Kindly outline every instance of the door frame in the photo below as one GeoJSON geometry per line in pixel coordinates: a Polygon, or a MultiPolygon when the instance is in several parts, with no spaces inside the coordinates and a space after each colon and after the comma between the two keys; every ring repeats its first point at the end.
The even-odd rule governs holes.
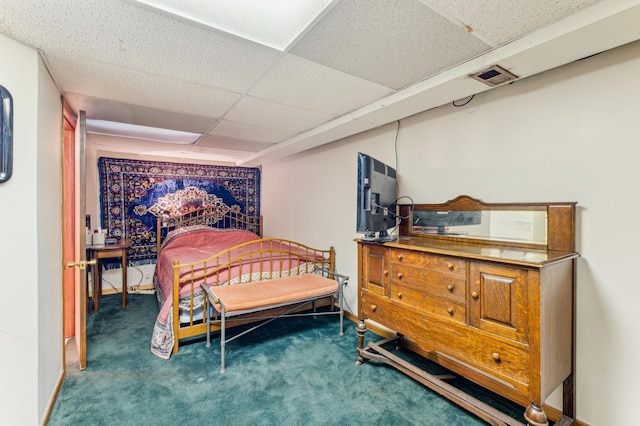
{"type": "Polygon", "coordinates": [[[85,160],[86,148],[86,114],[81,110],[77,118],[64,101],[63,104],[63,128],[67,126],[74,129],[74,139],[66,137],[66,132],[63,133],[63,208],[63,240],[72,239],[72,244],[63,244],[63,263],[65,270],[63,274],[63,327],[67,335],[65,319],[69,321],[68,311],[72,308],[68,292],[73,291],[73,317],[74,326],[73,337],[77,354],[78,369],[82,370],[86,368],[86,333],[87,297],[86,250],[85,230],[86,226],[85,218],[86,206],[85,160]],[[72,220],[65,221],[65,217],[72,220]],[[78,266],[71,269],[71,265],[78,266]]]}

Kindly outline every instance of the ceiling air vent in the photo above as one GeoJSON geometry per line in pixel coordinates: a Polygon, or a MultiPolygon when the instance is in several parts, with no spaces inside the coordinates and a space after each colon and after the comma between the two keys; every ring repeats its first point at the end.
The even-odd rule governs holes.
{"type": "Polygon", "coordinates": [[[490,67],[470,76],[471,77],[492,87],[494,87],[514,80],[518,78],[517,76],[497,65],[494,65],[490,67]]]}

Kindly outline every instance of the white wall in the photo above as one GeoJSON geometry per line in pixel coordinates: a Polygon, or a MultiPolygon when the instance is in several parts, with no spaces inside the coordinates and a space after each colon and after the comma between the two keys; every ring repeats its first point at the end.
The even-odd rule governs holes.
{"type": "MultiPolygon", "coordinates": [[[[577,201],[577,249],[581,254],[578,264],[577,401],[578,418],[592,425],[626,425],[634,417],[637,403],[636,390],[640,376],[640,341],[637,329],[637,302],[640,298],[640,288],[634,267],[640,255],[640,227],[636,219],[640,201],[636,187],[640,179],[640,150],[638,116],[640,109],[640,41],[630,45],[480,94],[465,107],[458,108],[448,105],[402,120],[398,136],[397,161],[401,195],[409,195],[418,203],[444,202],[463,193],[488,202],[546,201],[577,201]]],[[[263,214],[265,218],[265,236],[284,236],[316,246],[335,245],[338,271],[351,276],[347,300],[355,311],[357,280],[355,233],[356,173],[356,151],[363,151],[393,166],[396,158],[394,146],[396,123],[283,160],[263,165],[263,214]]],[[[558,408],[558,393],[547,401],[558,408]]]]}
{"type": "Polygon", "coordinates": [[[62,273],[62,105],[59,91],[53,82],[43,63],[40,59],[38,63],[37,168],[37,213],[38,317],[38,414],[41,419],[52,400],[52,391],[57,385],[62,373],[63,359],[63,330],[61,318],[63,318],[62,273]]]}
{"type": "Polygon", "coordinates": [[[5,58],[0,65],[0,83],[11,92],[14,103],[14,161],[12,178],[0,186],[0,256],[0,349],[0,424],[40,424],[63,370],[62,302],[61,289],[61,183],[60,166],[61,106],[59,94],[43,66],[37,52],[0,35],[0,50],[5,58]]]}

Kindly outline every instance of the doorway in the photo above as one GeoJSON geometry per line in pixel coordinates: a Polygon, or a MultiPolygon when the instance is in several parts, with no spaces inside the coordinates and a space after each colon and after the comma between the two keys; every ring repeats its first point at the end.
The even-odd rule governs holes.
{"type": "Polygon", "coordinates": [[[87,289],[85,231],[85,169],[86,117],[84,111],[80,111],[79,117],[75,117],[67,105],[63,102],[63,128],[62,179],[63,183],[62,196],[63,222],[62,226],[63,238],[63,262],[65,266],[63,274],[63,319],[65,343],[65,368],[77,368],[81,370],[86,368],[86,326],[87,304],[87,289]]]}

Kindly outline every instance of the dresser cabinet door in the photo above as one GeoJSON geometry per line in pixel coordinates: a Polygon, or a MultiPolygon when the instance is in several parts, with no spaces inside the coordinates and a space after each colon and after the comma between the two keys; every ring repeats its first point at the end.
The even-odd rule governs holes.
{"type": "Polygon", "coordinates": [[[470,324],[474,327],[523,343],[528,343],[527,282],[527,271],[523,269],[478,262],[471,262],[469,272],[469,302],[470,324]]]}
{"type": "Polygon", "coordinates": [[[389,249],[380,245],[363,244],[362,272],[362,289],[370,291],[374,293],[388,297],[390,296],[389,261],[389,249]]]}

